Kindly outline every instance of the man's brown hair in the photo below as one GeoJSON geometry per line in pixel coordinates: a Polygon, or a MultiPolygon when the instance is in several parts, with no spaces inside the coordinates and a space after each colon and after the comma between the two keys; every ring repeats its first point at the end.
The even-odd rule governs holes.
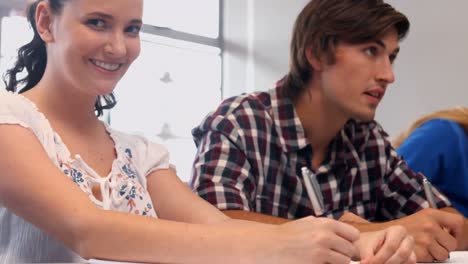
{"type": "Polygon", "coordinates": [[[404,38],[409,30],[410,24],[407,17],[382,0],[311,0],[303,9],[297,18],[294,26],[290,49],[290,67],[289,72],[284,80],[283,87],[283,91],[285,95],[294,100],[301,94],[305,88],[305,84],[313,77],[312,67],[309,63],[306,56],[306,51],[310,46],[315,57],[320,58],[325,54],[326,63],[331,64],[335,64],[335,46],[341,41],[352,44],[369,42],[377,39],[394,26],[397,31],[399,41],[404,38]]]}

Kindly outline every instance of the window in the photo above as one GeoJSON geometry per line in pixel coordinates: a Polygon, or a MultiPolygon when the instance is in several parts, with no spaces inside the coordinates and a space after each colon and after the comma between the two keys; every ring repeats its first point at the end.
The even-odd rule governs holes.
{"type": "MultiPolygon", "coordinates": [[[[0,47],[0,72],[2,76],[4,72],[8,69],[12,67],[17,55],[17,50],[18,48],[31,40],[33,35],[32,31],[29,26],[25,17],[23,16],[11,15],[13,16],[6,16],[0,19],[1,30],[0,39],[1,40],[0,47]]],[[[3,80],[1,83],[3,84],[3,80]]]]}
{"type": "MultiPolygon", "coordinates": [[[[215,108],[222,98],[221,87],[221,72],[220,17],[220,0],[145,0],[144,26],[141,34],[142,48],[140,56],[130,68],[128,72],[119,83],[115,91],[117,102],[116,107],[107,113],[104,119],[113,127],[122,131],[143,135],[167,147],[170,153],[170,161],[176,166],[179,177],[184,181],[189,181],[196,148],[191,135],[191,129],[199,124],[206,114],[215,108]]],[[[17,48],[29,41],[32,35],[24,17],[8,15],[2,18],[0,71],[2,75],[16,56],[17,48]]]]}
{"type": "Polygon", "coordinates": [[[171,162],[176,166],[178,176],[184,181],[188,181],[191,174],[191,169],[196,150],[191,134],[191,129],[199,124],[206,114],[215,108],[222,98],[221,87],[221,48],[219,35],[220,21],[220,0],[145,0],[145,11],[143,19],[145,25],[141,34],[142,46],[141,54],[124,77],[116,89],[117,106],[109,112],[109,121],[112,127],[120,130],[143,135],[166,146],[170,153],[171,162]]]}
{"type": "Polygon", "coordinates": [[[219,34],[219,0],[199,0],[195,1],[191,0],[145,0],[144,21],[146,24],[169,28],[179,31],[212,38],[218,38],[219,34]]]}
{"type": "Polygon", "coordinates": [[[199,124],[203,117],[218,104],[221,98],[221,65],[220,52],[217,48],[189,43],[143,33],[142,38],[142,50],[140,56],[134,63],[119,84],[115,92],[118,102],[116,107],[110,111],[110,125],[120,130],[143,135],[164,145],[169,149],[171,160],[176,166],[178,175],[185,181],[189,179],[192,164],[196,150],[190,132],[192,128],[199,124]]]}

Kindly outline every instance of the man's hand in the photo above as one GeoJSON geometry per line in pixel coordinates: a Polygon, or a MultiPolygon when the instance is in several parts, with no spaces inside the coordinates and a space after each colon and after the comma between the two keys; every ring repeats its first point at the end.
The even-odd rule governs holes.
{"type": "Polygon", "coordinates": [[[359,248],[360,254],[361,264],[379,263],[392,264],[411,264],[416,263],[416,256],[414,250],[414,241],[405,228],[401,226],[392,226],[386,229],[378,231],[361,233],[360,239],[354,243],[359,248]]]}
{"type": "Polygon", "coordinates": [[[443,261],[448,259],[450,251],[454,251],[457,247],[457,238],[462,235],[462,231],[464,220],[462,216],[451,213],[445,212],[435,209],[428,208],[417,212],[414,214],[391,222],[397,223],[403,225],[414,238],[416,255],[419,262],[443,261]]]}
{"type": "Polygon", "coordinates": [[[392,221],[381,223],[366,223],[357,216],[350,214],[344,215],[342,220],[356,227],[362,232],[381,230],[394,225],[401,225],[407,229],[408,233],[412,236],[414,240],[416,257],[418,262],[422,262],[443,261],[449,258],[449,252],[457,249],[457,241],[463,241],[463,225],[465,221],[462,215],[435,209],[426,208],[411,215],[392,221]]]}
{"type": "MultiPolygon", "coordinates": [[[[466,218],[464,218],[463,234],[462,235],[457,237],[458,241],[458,245],[457,250],[465,251],[468,250],[468,219],[466,218]]],[[[452,207],[446,207],[439,210],[443,211],[456,214],[458,215],[462,215],[461,213],[454,208],[452,207]]]]}
{"type": "MultiPolygon", "coordinates": [[[[323,264],[325,263],[348,264],[353,256],[357,256],[359,252],[354,242],[358,240],[360,236],[359,231],[350,225],[334,220],[326,218],[317,218],[311,216],[277,226],[277,230],[280,238],[271,241],[274,245],[271,252],[266,256],[267,262],[282,263],[318,263],[323,264]]],[[[260,246],[265,247],[265,245],[260,246]]]]}

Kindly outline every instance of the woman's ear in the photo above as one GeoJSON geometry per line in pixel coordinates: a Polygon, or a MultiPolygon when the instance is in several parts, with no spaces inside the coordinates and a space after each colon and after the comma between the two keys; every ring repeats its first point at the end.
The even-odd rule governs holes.
{"type": "Polygon", "coordinates": [[[50,9],[50,7],[47,1],[41,1],[37,6],[35,15],[35,19],[37,30],[40,36],[44,42],[49,43],[54,41],[54,38],[52,33],[52,29],[53,15],[50,9]]]}
{"type": "Polygon", "coordinates": [[[305,52],[306,58],[309,64],[312,67],[314,71],[318,71],[322,70],[323,67],[321,59],[317,57],[317,56],[313,50],[312,46],[310,46],[306,48],[305,52]]]}

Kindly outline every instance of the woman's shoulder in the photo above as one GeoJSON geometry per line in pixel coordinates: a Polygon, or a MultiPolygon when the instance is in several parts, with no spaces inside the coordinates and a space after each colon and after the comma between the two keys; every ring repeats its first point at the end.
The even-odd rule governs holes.
{"type": "Polygon", "coordinates": [[[127,133],[108,127],[108,130],[115,144],[116,150],[121,154],[120,157],[125,157],[132,160],[136,165],[137,167],[145,177],[152,170],[156,168],[169,168],[170,166],[169,159],[170,161],[169,153],[166,147],[141,135],[127,133]]]}
{"type": "Polygon", "coordinates": [[[2,89],[0,89],[0,107],[2,108],[6,108],[6,106],[9,106],[16,103],[21,103],[21,97],[19,94],[2,89]]]}
{"type": "Polygon", "coordinates": [[[466,132],[460,124],[455,121],[446,119],[432,119],[421,125],[421,126],[414,130],[410,137],[412,136],[418,138],[424,137],[430,139],[434,141],[441,141],[439,140],[448,141],[452,141],[456,139],[461,139],[459,138],[466,139],[466,132]]]}
{"type": "Polygon", "coordinates": [[[0,90],[0,121],[4,122],[16,120],[17,122],[24,123],[23,125],[29,125],[35,121],[33,120],[41,120],[40,114],[34,104],[22,95],[4,90],[0,90]]]}
{"type": "Polygon", "coordinates": [[[463,129],[460,125],[460,124],[455,121],[447,119],[442,119],[436,118],[438,119],[433,119],[429,120],[420,126],[420,128],[425,130],[440,131],[444,133],[449,132],[463,131],[463,129]]]}
{"type": "Polygon", "coordinates": [[[453,148],[461,144],[466,146],[468,143],[468,139],[465,131],[461,125],[454,121],[446,119],[431,119],[426,122],[414,130],[400,146],[399,151],[409,150],[415,147],[420,148],[425,147],[429,148],[433,152],[437,151],[452,152],[453,148]]]}
{"type": "Polygon", "coordinates": [[[124,150],[129,149],[139,152],[167,152],[167,149],[163,145],[151,140],[145,136],[138,134],[134,134],[107,127],[110,134],[116,145],[116,147],[124,150]]]}

